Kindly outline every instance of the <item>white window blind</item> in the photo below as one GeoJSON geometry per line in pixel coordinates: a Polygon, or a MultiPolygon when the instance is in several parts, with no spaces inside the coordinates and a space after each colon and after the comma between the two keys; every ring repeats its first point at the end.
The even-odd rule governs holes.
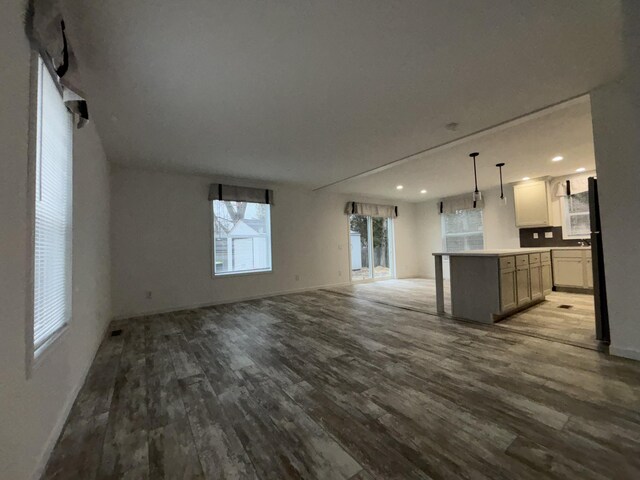
{"type": "Polygon", "coordinates": [[[484,248],[483,225],[482,209],[467,209],[463,210],[459,210],[454,213],[445,213],[441,214],[442,222],[443,247],[445,251],[453,253],[468,250],[479,250],[484,248]]]}
{"type": "Polygon", "coordinates": [[[71,246],[72,224],[72,119],[63,102],[62,97],[48,71],[39,59],[38,66],[36,167],[35,190],[34,313],[33,335],[34,353],[36,357],[58,331],[69,322],[71,314],[71,246]]]}

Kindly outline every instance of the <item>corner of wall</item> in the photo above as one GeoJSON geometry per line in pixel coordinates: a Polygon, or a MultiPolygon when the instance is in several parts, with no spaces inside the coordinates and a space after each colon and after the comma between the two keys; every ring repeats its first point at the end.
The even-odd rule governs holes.
{"type": "Polygon", "coordinates": [[[622,347],[618,347],[611,345],[609,349],[609,353],[614,356],[634,360],[640,361],[640,350],[630,348],[622,347]]]}

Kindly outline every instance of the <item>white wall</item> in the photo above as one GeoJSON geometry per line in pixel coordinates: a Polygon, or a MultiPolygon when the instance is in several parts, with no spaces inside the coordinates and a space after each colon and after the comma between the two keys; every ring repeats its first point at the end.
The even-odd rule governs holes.
{"type": "MultiPolygon", "coordinates": [[[[273,185],[275,202],[271,212],[273,269],[270,273],[211,278],[211,208],[207,198],[208,187],[215,179],[202,176],[173,174],[112,166],[112,207],[111,222],[113,303],[115,317],[123,317],[236,300],[302,289],[349,282],[349,253],[348,218],[344,213],[345,203],[353,198],[346,196],[273,185]],[[146,298],[146,291],[152,292],[152,299],[146,298]]],[[[414,205],[400,204],[400,214],[395,223],[397,273],[399,277],[414,276],[417,272],[414,256],[414,205]]]]}
{"type": "Polygon", "coordinates": [[[419,276],[426,278],[435,278],[435,269],[434,258],[431,253],[442,251],[441,220],[436,207],[436,199],[416,204],[416,213],[415,217],[417,234],[417,259],[419,267],[419,276]]]}
{"type": "Polygon", "coordinates": [[[640,360],[640,295],[638,295],[640,282],[640,249],[638,245],[640,237],[640,190],[637,185],[640,178],[640,63],[640,11],[636,0],[623,0],[625,30],[623,38],[626,43],[627,67],[626,73],[619,81],[607,85],[591,93],[595,151],[602,225],[606,281],[611,332],[611,353],[640,360]]]}
{"type": "MultiPolygon", "coordinates": [[[[417,215],[417,205],[412,203],[396,203],[399,207],[399,216],[394,220],[396,273],[396,278],[409,278],[421,276],[420,265],[418,259],[418,239],[416,215],[417,215]]],[[[384,201],[369,199],[373,203],[385,203],[384,201]]],[[[343,200],[350,201],[351,197],[348,198],[344,197],[343,200]]]]}
{"type": "Polygon", "coordinates": [[[108,167],[97,136],[92,126],[75,133],[74,156],[73,306],[73,316],[71,324],[65,335],[49,349],[28,380],[26,373],[25,323],[27,318],[26,296],[28,287],[29,227],[27,217],[27,179],[30,66],[30,50],[23,29],[24,3],[20,1],[3,2],[3,26],[0,30],[2,75],[0,95],[0,144],[2,148],[0,184],[0,319],[2,326],[0,342],[0,477],[15,480],[35,478],[44,464],[61,428],[94,354],[110,315],[108,221],[109,200],[108,167]]]}
{"type": "Polygon", "coordinates": [[[519,230],[515,225],[515,210],[513,188],[510,184],[504,187],[504,194],[507,200],[506,204],[502,203],[500,199],[500,192],[499,188],[487,190],[483,192],[483,196],[485,203],[485,207],[483,213],[485,249],[513,248],[520,248],[519,230]]]}
{"type": "MultiPolygon", "coordinates": [[[[485,248],[489,249],[502,248],[519,248],[519,231],[515,226],[515,212],[513,198],[513,187],[505,186],[504,190],[507,201],[506,206],[499,200],[500,192],[499,188],[483,191],[483,196],[485,203],[485,207],[483,211],[484,235],[485,248]]],[[[432,253],[443,251],[441,224],[441,218],[437,211],[437,200],[430,200],[416,205],[417,250],[419,269],[419,276],[430,278],[435,278],[435,265],[432,253]]]]}

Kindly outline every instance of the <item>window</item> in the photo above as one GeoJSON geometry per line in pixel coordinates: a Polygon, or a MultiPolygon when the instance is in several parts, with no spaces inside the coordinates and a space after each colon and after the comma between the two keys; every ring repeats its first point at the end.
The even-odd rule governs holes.
{"type": "Polygon", "coordinates": [[[220,200],[213,200],[214,240],[213,252],[214,264],[214,275],[225,275],[239,273],[260,272],[271,271],[272,267],[271,258],[270,211],[270,205],[266,204],[220,200]]]}
{"type": "Polygon", "coordinates": [[[353,215],[349,216],[350,234],[351,262],[351,280],[358,280],[388,278],[392,277],[392,256],[393,223],[390,218],[375,217],[359,215],[353,215]]]}
{"type": "Polygon", "coordinates": [[[57,85],[40,59],[38,63],[37,101],[37,132],[35,154],[34,262],[33,277],[33,351],[35,358],[54,340],[71,318],[71,297],[72,199],[72,117],[65,106],[57,85]]]}
{"type": "Polygon", "coordinates": [[[445,213],[441,215],[443,244],[443,248],[445,252],[458,252],[466,250],[479,250],[484,248],[483,227],[483,218],[482,209],[466,209],[464,210],[459,210],[454,213],[445,213]]]}
{"type": "Polygon", "coordinates": [[[588,191],[562,197],[563,217],[563,239],[573,239],[590,238],[590,227],[589,200],[588,191]]]}

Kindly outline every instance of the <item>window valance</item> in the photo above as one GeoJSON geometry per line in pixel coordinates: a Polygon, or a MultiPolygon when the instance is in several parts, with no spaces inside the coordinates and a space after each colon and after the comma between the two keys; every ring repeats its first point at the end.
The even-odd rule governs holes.
{"type": "Polygon", "coordinates": [[[584,176],[575,178],[563,180],[559,180],[551,190],[555,192],[555,196],[560,197],[572,195],[588,191],[588,176],[584,176]]]}
{"type": "Polygon", "coordinates": [[[60,0],[30,0],[27,7],[25,29],[33,50],[37,51],[51,75],[57,82],[56,86],[61,92],[66,109],[77,116],[77,128],[82,127],[88,120],[88,110],[82,89],[76,58],[72,46],[67,37],[65,29],[65,23],[60,5],[60,0]]]}
{"type": "Polygon", "coordinates": [[[350,215],[354,214],[367,216],[389,218],[396,218],[398,215],[398,207],[389,205],[381,205],[353,202],[347,202],[345,209],[345,214],[350,215]]]}
{"type": "Polygon", "coordinates": [[[474,206],[473,193],[466,193],[461,195],[444,198],[439,201],[437,205],[438,211],[440,214],[447,213],[454,213],[461,210],[480,209],[484,209],[484,198],[482,197],[477,200],[474,206]]]}
{"type": "Polygon", "coordinates": [[[264,189],[215,183],[210,185],[208,199],[209,201],[218,200],[232,201],[265,204],[273,205],[273,191],[268,189],[264,189]]]}

